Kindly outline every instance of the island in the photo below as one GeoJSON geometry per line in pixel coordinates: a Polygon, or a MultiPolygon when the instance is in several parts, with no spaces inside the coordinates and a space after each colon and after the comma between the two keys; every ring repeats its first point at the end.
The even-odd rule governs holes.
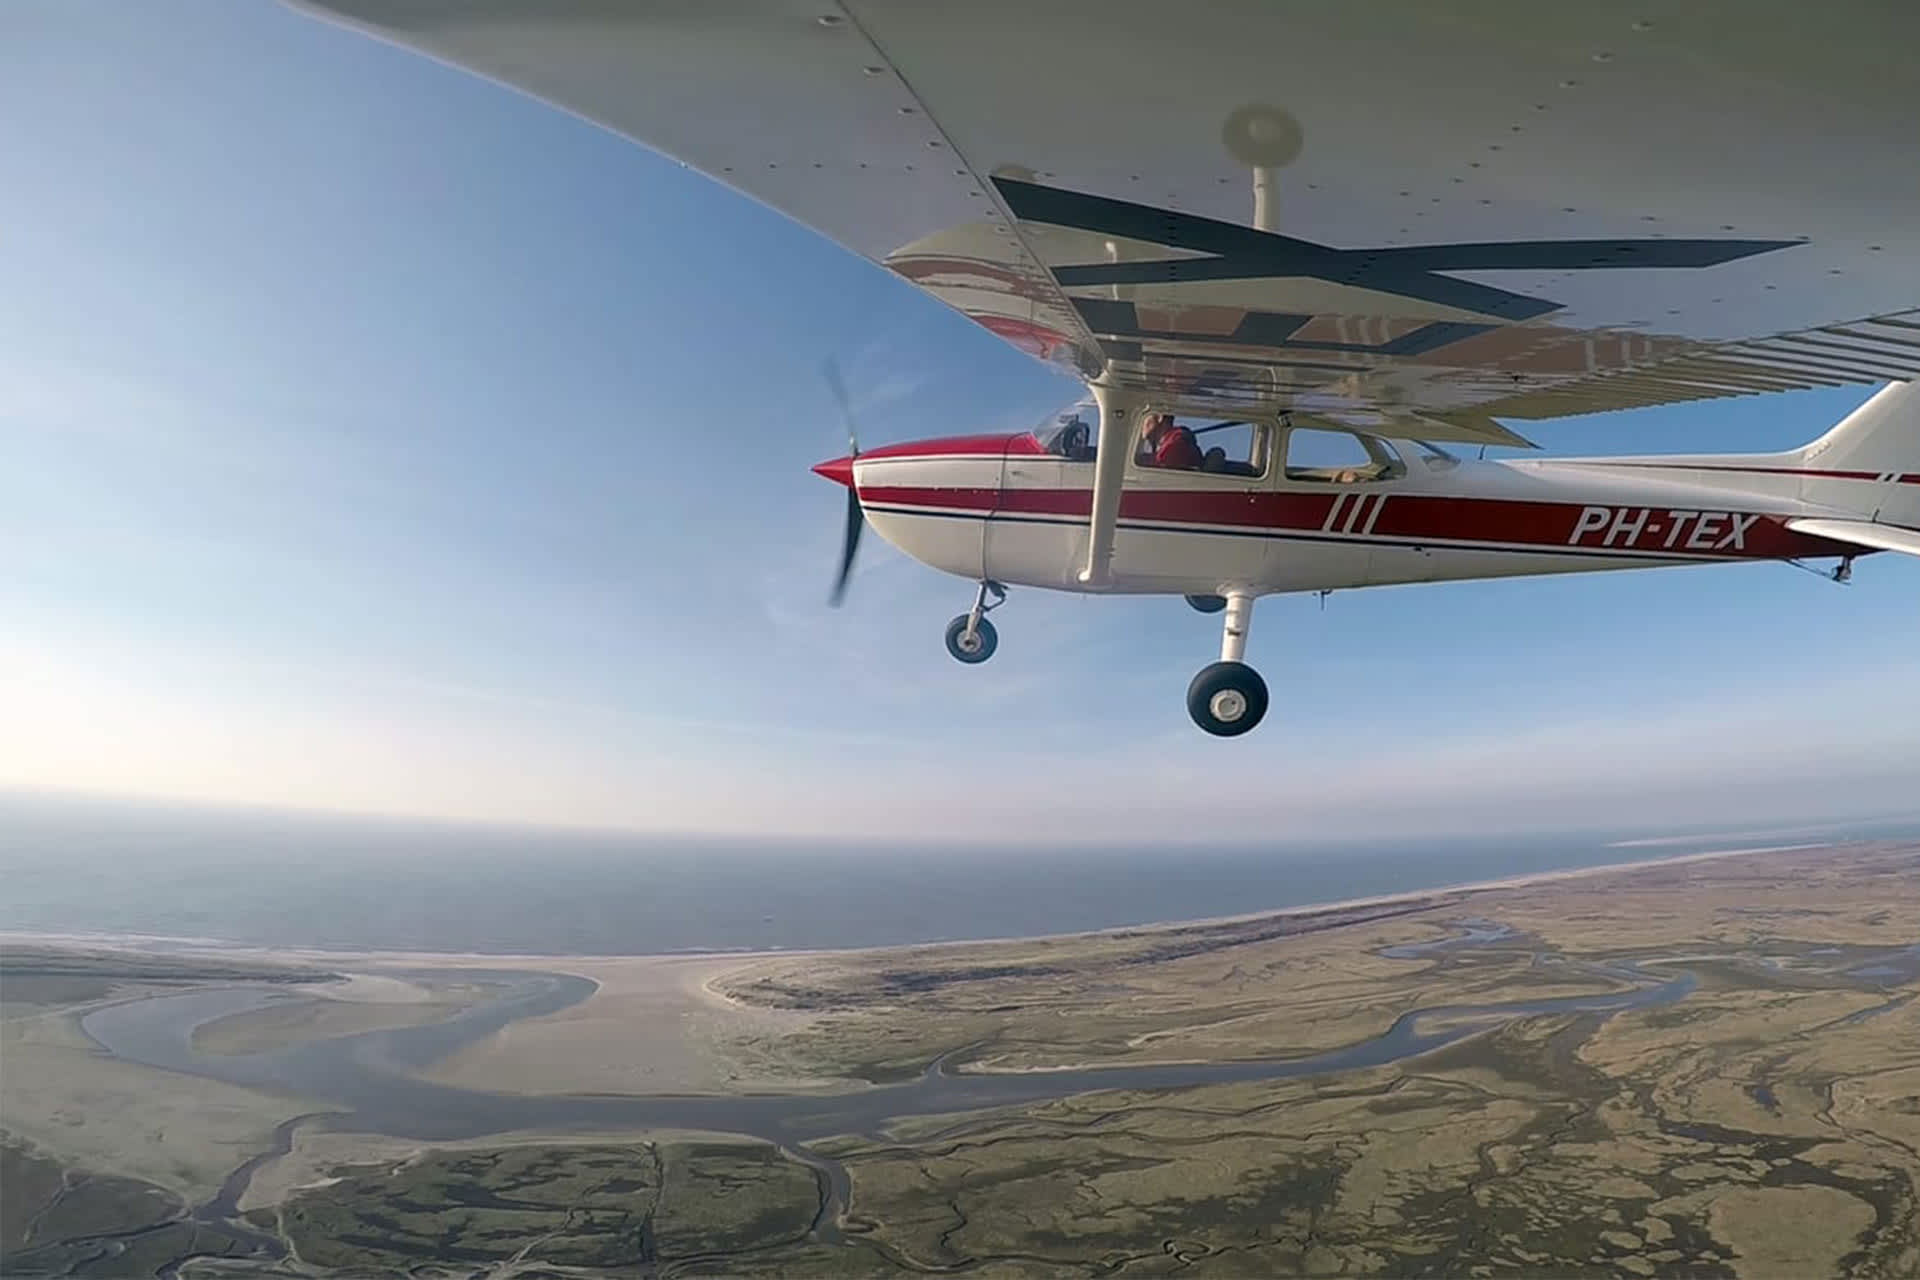
{"type": "Polygon", "coordinates": [[[1920,1261],[1920,843],[1876,843],[1731,852],[1232,918],[1051,937],[833,952],[613,957],[300,953],[11,939],[0,950],[0,1264],[6,1275],[542,1277],[975,1274],[1912,1276],[1920,1261]]]}

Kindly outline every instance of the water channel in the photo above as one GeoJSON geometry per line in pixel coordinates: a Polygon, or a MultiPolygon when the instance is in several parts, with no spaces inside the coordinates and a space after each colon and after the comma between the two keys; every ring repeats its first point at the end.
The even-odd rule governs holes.
{"type": "MultiPolygon", "coordinates": [[[[814,1167],[823,1180],[818,1235],[830,1240],[849,1188],[843,1168],[804,1149],[807,1141],[842,1133],[879,1133],[894,1118],[1030,1104],[1098,1090],[1158,1090],[1297,1077],[1379,1066],[1425,1053],[1524,1016],[1613,1012],[1673,1003],[1695,989],[1694,974],[1659,975],[1638,966],[1596,966],[1594,975],[1634,983],[1629,989],[1586,995],[1480,1005],[1437,1005],[1405,1013],[1380,1035],[1340,1049],[1291,1059],[1137,1065],[998,1073],[965,1071],[960,1049],[931,1064],[918,1079],[835,1094],[595,1096],[490,1093],[438,1084],[408,1075],[518,1020],[553,1013],[586,999],[597,987],[587,978],[536,972],[462,970],[462,978],[493,987],[493,998],[436,1024],[365,1032],[245,1055],[204,1054],[193,1049],[194,1029],[216,1019],[300,997],[283,989],[239,985],[150,997],[95,1009],[81,1020],[83,1029],[101,1048],[128,1062],[324,1101],[338,1108],[280,1125],[273,1148],[236,1169],[219,1195],[195,1211],[200,1221],[230,1223],[255,1167],[289,1148],[296,1128],[310,1122],[335,1130],[440,1142],[519,1130],[633,1130],[665,1128],[737,1133],[773,1142],[814,1167]]],[[[1484,921],[1469,921],[1457,937],[1384,951],[1400,958],[1510,940],[1509,931],[1484,921]]],[[[390,976],[446,978],[445,970],[423,975],[389,968],[390,976]]]]}

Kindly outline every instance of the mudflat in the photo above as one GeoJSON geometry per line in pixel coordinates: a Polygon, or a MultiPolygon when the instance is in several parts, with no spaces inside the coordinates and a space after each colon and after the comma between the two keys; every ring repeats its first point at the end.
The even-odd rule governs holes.
{"type": "Polygon", "coordinates": [[[938,1271],[1280,1274],[1457,1273],[1903,1276],[1920,1265],[1920,845],[1876,844],[1680,860],[1237,918],[1057,937],[829,953],[619,958],[219,953],[201,975],[156,971],[134,950],[68,974],[47,958],[25,989],[0,954],[0,1112],[12,1174],[33,1206],[6,1205],[7,1271],[135,1264],[211,1274],[241,1256],[263,1272],[359,1274],[440,1266],[547,1274],[896,1274],[938,1271]],[[1036,1082],[1036,1101],[936,1115],[905,1115],[804,1142],[759,1134],[533,1129],[438,1142],[331,1130],[325,1103],[102,1057],[79,1025],[90,1010],[203,984],[272,987],[276,999],[191,1029],[201,1053],[291,1051],[485,1008],[489,970],[572,974],[598,984],[577,1004],[509,1022],[410,1072],[435,1086],[503,1095],[783,1094],[816,1109],[928,1071],[1036,1082]],[[1183,1064],[1289,1062],[1411,1033],[1405,1051],[1292,1077],[1178,1083],[1183,1064]],[[1107,1077],[1056,1072],[1166,1067],[1166,1087],[1102,1087],[1107,1077]],[[238,1205],[209,1199],[223,1181],[238,1205]]]}

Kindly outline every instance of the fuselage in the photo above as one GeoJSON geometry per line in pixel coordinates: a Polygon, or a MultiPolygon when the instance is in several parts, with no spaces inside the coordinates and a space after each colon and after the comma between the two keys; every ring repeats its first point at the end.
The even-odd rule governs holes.
{"type": "MultiPolygon", "coordinates": [[[[1785,526],[1794,517],[1849,514],[1856,504],[1836,505],[1831,481],[1811,501],[1807,476],[1789,456],[1469,461],[1409,440],[1381,440],[1399,464],[1378,478],[1302,477],[1270,459],[1260,475],[1160,469],[1130,458],[1107,592],[1213,594],[1234,590],[1265,594],[1496,577],[1854,555],[1861,549],[1795,532],[1785,526]]],[[[1030,432],[952,438],[885,447],[821,470],[855,485],[869,522],[890,543],[923,563],[968,579],[1070,591],[1084,590],[1078,574],[1087,557],[1094,465],[1089,457],[1061,456],[1030,432]]],[[[1839,483],[1920,484],[1919,474],[1839,483]]]]}

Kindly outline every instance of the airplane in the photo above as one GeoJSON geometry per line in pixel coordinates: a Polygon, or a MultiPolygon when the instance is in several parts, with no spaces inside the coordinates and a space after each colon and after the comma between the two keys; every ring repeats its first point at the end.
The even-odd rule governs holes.
{"type": "Polygon", "coordinates": [[[1225,613],[1220,659],[1198,671],[1187,692],[1189,715],[1208,734],[1236,737],[1260,723],[1270,700],[1264,681],[1244,660],[1253,602],[1260,595],[1471,579],[1765,560],[1839,559],[1831,575],[1844,583],[1857,556],[1883,550],[1920,555],[1920,384],[1892,384],[1803,449],[1771,454],[1496,460],[1467,460],[1431,442],[1297,423],[1290,417],[1225,420],[1170,414],[1172,431],[1187,430],[1205,452],[1193,468],[1158,466],[1151,448],[1127,448],[1139,433],[1119,432],[1126,469],[1107,579],[1094,588],[1083,579],[1099,449],[1082,410],[1069,411],[1038,431],[967,436],[891,445],[821,463],[814,471],[848,487],[848,528],[834,597],[843,596],[863,523],[917,561],[980,584],[972,608],[947,625],[946,648],[961,663],[980,664],[994,655],[998,636],[987,616],[1012,584],[1057,590],[1182,595],[1196,610],[1225,613]]]}
{"type": "Polygon", "coordinates": [[[1039,429],[851,449],[814,470],[848,487],[838,600],[866,523],[910,556],[975,583],[973,605],[947,625],[948,652],[969,665],[991,658],[1007,587],[1177,595],[1224,618],[1221,654],[1189,686],[1188,711],[1208,734],[1240,736],[1265,716],[1268,690],[1244,659],[1253,603],[1262,594],[1637,567],[1832,558],[1841,581],[1861,554],[1920,551],[1920,313],[1920,172],[1910,90],[1920,7],[1842,0],[1810,13],[1794,0],[1646,0],[1632,7],[1519,0],[1225,0],[1178,8],[1147,0],[715,0],[288,0],[288,4],[514,87],[660,151],[834,238],[1035,358],[1078,375],[1092,399],[1039,429]],[[1534,447],[1511,423],[1815,387],[1885,384],[1865,405],[1803,449],[1759,455],[1484,460],[1455,452],[1490,445],[1534,447]]]}

